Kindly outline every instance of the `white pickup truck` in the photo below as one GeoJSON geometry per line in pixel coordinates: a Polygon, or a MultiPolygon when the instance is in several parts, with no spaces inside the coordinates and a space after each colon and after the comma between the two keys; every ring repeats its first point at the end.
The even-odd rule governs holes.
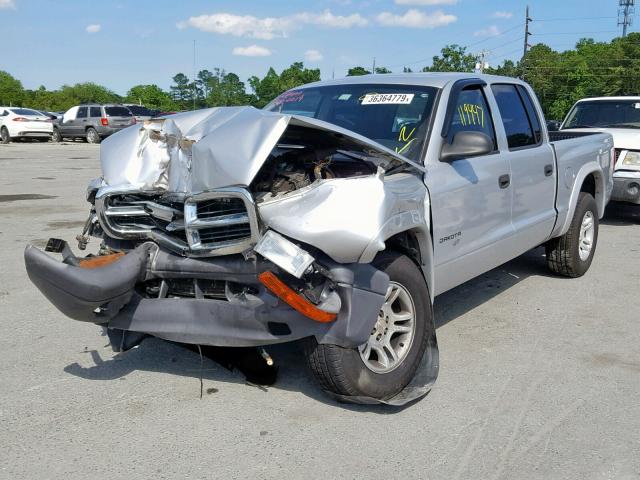
{"type": "Polygon", "coordinates": [[[608,97],[586,98],[579,101],[572,107],[560,128],[561,132],[583,132],[588,133],[599,132],[608,133],[613,136],[615,151],[614,187],[611,200],[636,204],[640,204],[640,96],[623,96],[619,97],[608,97]]]}
{"type": "Polygon", "coordinates": [[[82,250],[91,235],[102,240],[98,256],[76,257],[64,241],[51,238],[46,251],[62,253],[62,263],[33,246],[25,248],[26,269],[32,281],[59,310],[71,318],[107,327],[114,350],[129,349],[147,335],[192,344],[226,346],[261,346],[306,338],[308,363],[325,391],[346,401],[402,404],[426,394],[438,373],[438,354],[432,306],[434,297],[539,245],[545,245],[548,265],[554,273],[573,277],[583,275],[591,265],[598,238],[598,224],[612,189],[613,138],[608,134],[562,134],[566,139],[556,141],[546,129],[542,111],[530,86],[516,79],[453,73],[363,76],[310,84],[283,93],[263,110],[246,107],[213,108],[146,121],[107,138],[100,147],[103,175],[89,186],[90,217],[79,243],[82,250]]]}

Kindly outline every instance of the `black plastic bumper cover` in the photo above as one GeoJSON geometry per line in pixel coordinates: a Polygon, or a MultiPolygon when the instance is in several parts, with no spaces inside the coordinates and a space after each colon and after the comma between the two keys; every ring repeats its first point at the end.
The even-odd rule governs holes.
{"type": "Polygon", "coordinates": [[[55,307],[70,318],[104,325],[109,328],[150,334],[167,340],[204,345],[227,346],[252,346],[273,344],[314,336],[321,343],[329,343],[347,347],[355,347],[366,341],[375,322],[388,285],[388,276],[370,265],[355,264],[345,265],[327,261],[326,265],[335,281],[343,305],[336,320],[328,324],[318,323],[300,314],[263,288],[256,277],[266,269],[275,269],[274,265],[264,261],[246,261],[240,255],[202,259],[180,257],[159,249],[153,243],[145,243],[112,264],[101,268],[86,269],[60,262],[31,245],[26,247],[25,264],[30,279],[55,307]],[[233,296],[225,300],[186,298],[144,298],[135,291],[137,282],[153,278],[194,278],[223,280],[256,285],[258,294],[233,296]],[[286,325],[285,333],[274,330],[273,324],[286,325]]]}

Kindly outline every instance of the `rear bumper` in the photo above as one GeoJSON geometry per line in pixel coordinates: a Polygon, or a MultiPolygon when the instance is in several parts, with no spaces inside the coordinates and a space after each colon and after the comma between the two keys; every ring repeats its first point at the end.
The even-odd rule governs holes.
{"type": "Polygon", "coordinates": [[[616,173],[614,177],[614,185],[611,200],[614,201],[626,202],[640,204],[640,173],[632,172],[628,172],[629,176],[620,176],[620,173],[616,173]]]}
{"type": "Polygon", "coordinates": [[[17,131],[19,132],[15,132],[15,136],[18,137],[41,138],[50,138],[52,135],[52,131],[17,131]]]}
{"type": "Polygon", "coordinates": [[[278,272],[277,267],[269,262],[259,260],[249,261],[238,255],[198,259],[181,257],[162,250],[155,243],[147,242],[115,262],[102,268],[86,269],[59,261],[32,246],[26,246],[25,265],[30,279],[55,307],[72,319],[104,325],[112,329],[143,333],[178,342],[222,346],[255,346],[279,343],[315,336],[318,342],[354,347],[364,343],[368,338],[382,304],[388,283],[387,275],[369,265],[357,264],[342,265],[323,258],[324,266],[330,271],[342,304],[336,320],[330,323],[318,323],[302,315],[270,293],[258,280],[259,273],[268,270],[278,272]],[[197,279],[223,281],[227,285],[246,285],[251,291],[233,293],[231,288],[225,287],[225,299],[197,298],[149,298],[139,288],[142,283],[154,279],[197,279]]]}

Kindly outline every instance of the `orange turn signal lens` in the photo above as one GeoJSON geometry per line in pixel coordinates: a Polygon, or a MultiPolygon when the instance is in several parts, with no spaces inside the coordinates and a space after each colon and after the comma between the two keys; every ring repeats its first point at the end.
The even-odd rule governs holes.
{"type": "Polygon", "coordinates": [[[83,259],[79,260],[79,265],[81,268],[85,268],[89,269],[98,268],[108,265],[116,261],[125,255],[122,251],[114,254],[98,256],[90,257],[83,259]]]}
{"type": "Polygon", "coordinates": [[[279,298],[301,314],[315,321],[326,323],[336,320],[336,314],[329,313],[319,309],[313,304],[294,291],[279,279],[276,275],[269,271],[260,274],[258,277],[262,284],[279,298]]]}

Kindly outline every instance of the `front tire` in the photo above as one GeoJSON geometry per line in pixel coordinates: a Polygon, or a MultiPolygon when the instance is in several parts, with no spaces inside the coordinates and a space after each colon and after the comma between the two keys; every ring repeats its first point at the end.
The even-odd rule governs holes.
{"type": "Polygon", "coordinates": [[[598,236],[599,222],[596,202],[592,195],[585,192],[580,192],[575,212],[569,230],[562,236],[551,240],[545,245],[547,264],[550,270],[556,274],[574,278],[584,275],[590,267],[596,248],[598,236]]]}
{"type": "Polygon", "coordinates": [[[52,133],[52,137],[51,138],[52,142],[56,142],[57,143],[62,142],[63,138],[58,128],[54,128],[52,133]]]}
{"type": "Polygon", "coordinates": [[[5,144],[7,144],[11,142],[11,138],[9,134],[8,130],[5,126],[0,129],[0,143],[5,144]]]}
{"type": "Polygon", "coordinates": [[[312,338],[306,343],[306,354],[310,369],[324,390],[343,396],[364,396],[383,400],[391,398],[407,386],[413,378],[419,366],[429,339],[433,334],[432,312],[429,293],[425,280],[417,266],[407,256],[391,252],[381,254],[374,262],[374,266],[388,274],[390,278],[390,285],[375,326],[367,343],[357,348],[346,348],[329,344],[319,344],[312,338]]]}
{"type": "Polygon", "coordinates": [[[91,127],[87,129],[86,134],[86,139],[88,143],[93,144],[99,144],[101,140],[99,135],[97,131],[93,128],[91,127]]]}

